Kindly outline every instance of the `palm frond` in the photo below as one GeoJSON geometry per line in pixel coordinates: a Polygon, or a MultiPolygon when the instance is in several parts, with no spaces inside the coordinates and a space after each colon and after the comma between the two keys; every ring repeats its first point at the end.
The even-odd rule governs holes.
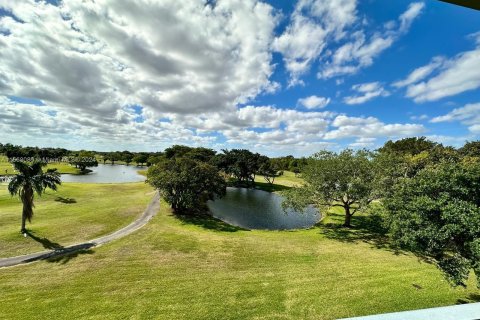
{"type": "Polygon", "coordinates": [[[29,176],[30,174],[30,167],[27,162],[16,161],[12,163],[12,164],[15,170],[21,174],[22,174],[25,176],[29,176]]]}
{"type": "Polygon", "coordinates": [[[19,193],[19,191],[21,188],[25,183],[25,177],[22,175],[15,175],[11,180],[8,186],[8,190],[11,195],[13,196],[19,193]]]}

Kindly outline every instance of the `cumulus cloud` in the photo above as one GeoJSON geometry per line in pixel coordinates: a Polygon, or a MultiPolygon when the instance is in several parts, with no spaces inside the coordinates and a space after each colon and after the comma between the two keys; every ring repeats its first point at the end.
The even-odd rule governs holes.
{"type": "Polygon", "coordinates": [[[407,10],[399,16],[398,21],[391,21],[384,25],[384,30],[375,32],[368,37],[364,29],[360,29],[352,33],[350,39],[339,47],[335,51],[330,59],[326,61],[318,73],[318,77],[324,79],[357,73],[361,69],[367,67],[373,64],[375,58],[388,48],[404,34],[409,31],[412,23],[421,13],[425,5],[422,1],[410,4],[407,10]]]}
{"type": "Polygon", "coordinates": [[[290,85],[301,83],[300,76],[309,70],[313,62],[316,61],[323,52],[327,44],[331,40],[339,40],[345,36],[345,28],[353,23],[357,20],[356,13],[357,0],[351,0],[325,1],[323,0],[299,0],[296,5],[295,9],[290,18],[290,23],[283,34],[276,38],[273,43],[273,49],[278,52],[282,53],[286,69],[291,75],[290,85]]]}
{"type": "Polygon", "coordinates": [[[394,85],[398,87],[408,86],[406,96],[413,99],[416,102],[422,102],[435,101],[446,97],[453,96],[468,91],[480,88],[480,72],[477,71],[480,64],[480,32],[471,36],[477,44],[475,49],[461,53],[449,59],[441,58],[436,57],[428,64],[413,71],[405,80],[397,82],[394,85]],[[428,80],[427,78],[434,73],[428,80]]]}
{"type": "Polygon", "coordinates": [[[387,137],[389,138],[407,136],[414,136],[422,133],[426,130],[422,125],[416,124],[385,124],[378,119],[373,117],[349,117],[345,115],[340,115],[335,118],[331,125],[337,129],[332,130],[325,134],[324,139],[341,139],[354,137],[361,138],[373,138],[380,137],[384,138],[387,137]]]}
{"type": "Polygon", "coordinates": [[[308,97],[299,99],[297,103],[297,105],[299,105],[303,106],[308,109],[318,109],[326,107],[330,102],[330,98],[316,96],[314,95],[308,97]]]}
{"type": "Polygon", "coordinates": [[[32,1],[4,1],[1,6],[12,13],[18,20],[3,18],[0,22],[2,29],[8,30],[10,34],[0,36],[2,64],[0,70],[1,87],[4,94],[38,99],[59,107],[85,109],[111,120],[115,110],[127,104],[139,104],[160,114],[165,113],[192,113],[230,108],[237,103],[245,103],[261,92],[271,90],[279,85],[269,81],[272,70],[270,46],[276,21],[272,7],[256,0],[219,1],[213,5],[206,5],[204,1],[189,1],[181,2],[170,0],[160,2],[144,1],[105,1],[100,4],[93,1],[67,0],[57,7],[49,3],[32,1]]]}
{"type": "Polygon", "coordinates": [[[356,104],[361,104],[366,102],[377,97],[382,96],[384,97],[389,95],[389,92],[383,88],[379,82],[371,82],[369,83],[359,84],[352,86],[352,90],[356,91],[359,94],[352,96],[348,96],[344,98],[344,102],[351,105],[356,104]]]}
{"type": "Polygon", "coordinates": [[[469,131],[476,134],[480,134],[480,103],[475,103],[473,104],[468,104],[461,108],[457,108],[445,115],[436,117],[430,120],[432,123],[451,122],[458,121],[468,126],[469,131]]]}
{"type": "Polygon", "coordinates": [[[359,138],[355,140],[355,142],[349,144],[349,147],[354,148],[370,148],[374,146],[377,139],[375,138],[359,138]]]}
{"type": "MultiPolygon", "coordinates": [[[[316,148],[333,146],[331,139],[349,137],[358,138],[358,143],[368,143],[373,137],[402,135],[422,129],[408,124],[386,124],[375,118],[351,118],[331,112],[317,111],[330,103],[330,97],[309,96],[299,100],[297,104],[309,109],[301,111],[288,106],[254,106],[253,102],[259,95],[272,93],[280,89],[280,84],[270,79],[275,67],[272,61],[272,51],[281,52],[292,81],[297,81],[325,51],[326,42],[338,43],[362,38],[362,34],[351,37],[351,29],[358,21],[356,0],[325,1],[321,0],[299,0],[284,33],[275,37],[280,15],[270,4],[257,0],[182,1],[166,0],[162,1],[132,0],[118,1],[68,0],[56,5],[43,1],[27,0],[23,1],[5,0],[0,3],[0,8],[9,13],[0,18],[0,131],[12,142],[21,144],[58,145],[70,148],[103,149],[158,150],[176,143],[208,146],[218,148],[240,145],[260,147],[266,150],[301,150],[310,152],[316,148]],[[340,124],[342,118],[371,124],[340,124]],[[40,106],[22,101],[42,102],[40,106]]],[[[376,35],[364,36],[364,43],[357,48],[367,56],[385,45],[376,35]]],[[[391,27],[406,30],[416,13],[412,10],[391,27]]],[[[335,59],[340,67],[351,67],[349,54],[340,52],[328,57],[335,59]]],[[[376,91],[364,84],[354,88],[359,94],[358,99],[376,91]]],[[[367,65],[371,60],[353,59],[367,65]]]]}

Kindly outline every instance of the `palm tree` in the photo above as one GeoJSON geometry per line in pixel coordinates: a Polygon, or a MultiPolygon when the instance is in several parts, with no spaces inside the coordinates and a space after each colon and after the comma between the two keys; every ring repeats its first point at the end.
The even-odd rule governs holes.
{"type": "Polygon", "coordinates": [[[58,169],[48,169],[45,173],[42,168],[47,164],[45,163],[36,161],[31,164],[23,162],[13,162],[13,166],[18,173],[13,177],[8,186],[9,193],[13,196],[18,194],[23,204],[22,221],[21,232],[25,234],[26,232],[25,224],[27,219],[30,223],[33,216],[34,198],[34,194],[37,193],[40,197],[47,187],[53,190],[57,190],[57,185],[61,184],[60,174],[56,170],[58,169]]]}

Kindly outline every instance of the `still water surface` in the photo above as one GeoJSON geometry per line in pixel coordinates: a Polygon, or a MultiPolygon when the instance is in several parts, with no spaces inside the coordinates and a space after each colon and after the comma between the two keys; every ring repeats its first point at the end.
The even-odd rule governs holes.
{"type": "Polygon", "coordinates": [[[87,174],[83,175],[62,174],[62,182],[69,182],[92,183],[116,183],[135,182],[144,181],[145,177],[137,173],[138,170],[142,170],[143,168],[134,166],[102,164],[99,164],[98,167],[87,168],[93,171],[87,174]]]}
{"type": "Polygon", "coordinates": [[[208,202],[208,206],[213,216],[223,221],[233,225],[248,229],[259,229],[278,230],[308,228],[317,223],[320,219],[321,215],[314,207],[307,208],[303,213],[296,212],[292,210],[284,211],[281,205],[282,201],[282,197],[277,194],[254,189],[238,188],[227,188],[227,193],[225,197],[217,200],[208,202]]]}

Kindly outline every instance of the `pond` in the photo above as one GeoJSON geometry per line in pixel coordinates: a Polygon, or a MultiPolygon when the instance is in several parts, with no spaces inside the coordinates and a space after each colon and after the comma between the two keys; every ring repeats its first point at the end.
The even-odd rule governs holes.
{"type": "Polygon", "coordinates": [[[312,226],[320,220],[321,214],[313,207],[307,208],[303,213],[290,210],[284,211],[281,205],[282,201],[282,197],[277,194],[254,189],[236,188],[227,188],[227,193],[225,197],[207,203],[210,210],[213,216],[229,224],[248,229],[282,230],[307,228],[312,226]]]}
{"type": "Polygon", "coordinates": [[[62,182],[69,182],[92,183],[116,183],[137,182],[144,181],[145,177],[140,174],[136,171],[144,169],[140,167],[121,165],[99,164],[98,167],[87,168],[93,171],[84,175],[62,174],[62,182]]]}

